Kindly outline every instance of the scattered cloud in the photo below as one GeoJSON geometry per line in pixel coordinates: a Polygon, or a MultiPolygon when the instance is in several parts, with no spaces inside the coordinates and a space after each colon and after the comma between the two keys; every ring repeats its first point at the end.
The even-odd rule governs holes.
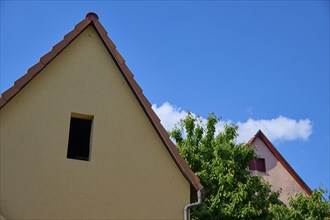
{"type": "MultiPolygon", "coordinates": [[[[301,119],[297,120],[285,117],[281,115],[277,117],[272,119],[248,119],[247,121],[243,122],[240,121],[236,123],[239,127],[238,132],[239,133],[238,142],[246,142],[256,134],[259,129],[263,131],[268,138],[272,141],[281,141],[308,140],[312,132],[312,122],[308,119],[301,119]]],[[[162,125],[164,126],[166,130],[171,130],[181,119],[186,118],[187,112],[178,107],[174,106],[167,102],[166,102],[158,107],[155,103],[151,106],[161,120],[162,125]]],[[[217,126],[217,131],[221,131],[226,123],[234,123],[229,120],[226,121],[222,120],[217,126]]],[[[202,118],[203,122],[207,119],[202,118]]]]}
{"type": "Polygon", "coordinates": [[[291,141],[300,139],[306,141],[312,133],[312,122],[308,119],[303,119],[297,120],[288,118],[280,115],[276,118],[267,120],[263,119],[259,120],[249,119],[245,122],[238,122],[240,138],[242,140],[246,140],[252,137],[259,129],[262,130],[265,135],[272,141],[279,140],[291,141]]]}
{"type": "Polygon", "coordinates": [[[253,111],[253,107],[251,105],[246,111],[248,114],[253,115],[254,114],[253,111]]]}
{"type": "Polygon", "coordinates": [[[162,124],[165,128],[167,131],[172,130],[172,129],[179,121],[187,116],[187,112],[182,110],[181,108],[176,108],[178,107],[174,106],[167,102],[166,102],[161,105],[162,106],[157,107],[156,103],[152,105],[152,108],[160,119],[162,124]]]}

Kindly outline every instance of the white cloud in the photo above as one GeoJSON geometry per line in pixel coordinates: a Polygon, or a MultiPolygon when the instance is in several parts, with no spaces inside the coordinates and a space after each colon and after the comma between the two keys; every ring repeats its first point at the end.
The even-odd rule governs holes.
{"type": "Polygon", "coordinates": [[[172,129],[176,123],[177,124],[179,121],[187,116],[187,112],[184,111],[179,108],[176,107],[167,102],[166,102],[161,105],[162,106],[157,107],[156,103],[152,105],[152,108],[160,119],[162,124],[165,128],[167,131],[172,130],[172,129]]]}
{"type": "Polygon", "coordinates": [[[245,122],[238,122],[237,124],[239,127],[240,140],[245,141],[251,138],[259,129],[262,130],[265,135],[272,141],[278,140],[282,140],[291,141],[300,139],[303,140],[307,140],[312,133],[312,122],[308,119],[304,119],[296,120],[285,117],[280,115],[277,118],[268,120],[263,119],[259,120],[249,119],[245,122]]]}
{"type": "MultiPolygon", "coordinates": [[[[246,142],[256,134],[259,129],[263,131],[268,138],[272,141],[282,140],[286,141],[303,140],[308,140],[308,139],[312,133],[312,122],[308,119],[303,119],[297,120],[285,117],[280,115],[276,118],[272,119],[249,119],[245,122],[239,122],[235,123],[239,126],[238,134],[239,132],[238,142],[246,142]]],[[[167,102],[158,107],[155,103],[151,106],[161,120],[162,125],[164,126],[166,130],[172,130],[175,124],[177,124],[181,119],[186,118],[187,112],[179,108],[174,106],[167,102]]],[[[223,130],[223,126],[227,123],[232,123],[228,120],[226,121],[222,121],[216,126],[217,131],[223,130]]],[[[206,119],[202,118],[205,123],[206,119]]]]}

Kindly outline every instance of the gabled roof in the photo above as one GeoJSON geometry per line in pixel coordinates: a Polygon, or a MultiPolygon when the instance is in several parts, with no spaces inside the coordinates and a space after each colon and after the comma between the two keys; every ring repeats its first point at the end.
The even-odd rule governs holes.
{"type": "Polygon", "coordinates": [[[106,31],[98,20],[98,16],[94,13],[88,13],[85,19],[78,23],[73,30],[64,36],[64,39],[54,46],[50,52],[41,57],[39,62],[30,68],[25,75],[15,81],[14,85],[6,91],[2,93],[0,100],[0,110],[7,104],[35,77],[58,55],[84,30],[90,25],[92,25],[103,42],[110,55],[111,55],[120,71],[134,94],[150,121],[170,154],[182,173],[193,187],[196,190],[202,190],[203,188],[198,177],[193,173],[183,158],[179,155],[179,151],[171,140],[167,132],[161,124],[160,120],[151,107],[150,103],[142,92],[142,90],[134,79],[132,73],[126,65],[124,59],[116,49],[116,46],[108,36],[106,31]]]}
{"type": "Polygon", "coordinates": [[[275,157],[283,166],[290,174],[302,188],[308,195],[312,195],[312,191],[308,186],[295,171],[290,165],[268,139],[260,129],[248,142],[248,144],[251,144],[258,138],[263,142],[270,151],[275,157]]]}

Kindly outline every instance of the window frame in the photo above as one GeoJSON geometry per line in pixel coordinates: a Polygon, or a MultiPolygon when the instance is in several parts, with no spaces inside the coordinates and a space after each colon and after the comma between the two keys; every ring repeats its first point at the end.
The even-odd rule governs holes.
{"type": "Polygon", "coordinates": [[[72,159],[76,160],[89,161],[91,160],[91,155],[92,135],[94,116],[90,115],[72,112],[71,115],[70,120],[68,140],[67,151],[67,159],[72,159]],[[80,135],[81,139],[78,139],[80,135]]]}

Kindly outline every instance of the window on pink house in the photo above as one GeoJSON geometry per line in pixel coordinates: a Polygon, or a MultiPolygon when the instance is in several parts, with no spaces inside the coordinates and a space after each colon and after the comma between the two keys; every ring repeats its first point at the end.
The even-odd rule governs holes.
{"type": "Polygon", "coordinates": [[[260,158],[250,161],[249,166],[249,170],[264,172],[266,172],[265,159],[263,158],[260,158]]]}

